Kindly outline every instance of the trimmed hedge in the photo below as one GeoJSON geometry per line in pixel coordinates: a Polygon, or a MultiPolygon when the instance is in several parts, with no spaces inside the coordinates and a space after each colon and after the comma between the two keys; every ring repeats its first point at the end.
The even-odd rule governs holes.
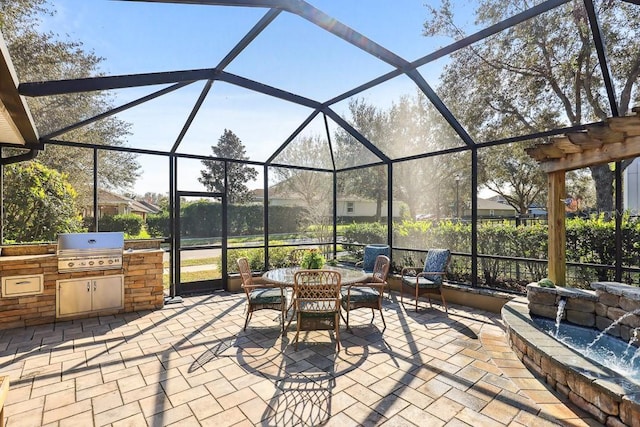
{"type": "Polygon", "coordinates": [[[269,249],[269,257],[270,263],[269,268],[265,268],[264,255],[264,249],[260,248],[234,249],[228,251],[227,258],[228,262],[227,266],[229,273],[238,273],[237,259],[243,257],[247,257],[251,271],[264,271],[269,269],[285,267],[289,265],[288,258],[292,248],[288,247],[275,247],[269,249]]]}
{"type": "Polygon", "coordinates": [[[122,214],[112,216],[106,215],[100,218],[98,222],[98,229],[105,232],[114,231],[121,231],[131,236],[139,235],[145,222],[141,216],[133,214],[122,214]]]}
{"type": "MultiPolygon", "coordinates": [[[[183,237],[203,237],[220,236],[222,232],[222,207],[220,203],[213,203],[206,201],[197,201],[186,205],[181,208],[181,228],[183,237]]],[[[234,236],[253,235],[263,233],[264,208],[260,205],[228,205],[228,227],[229,235],[234,236]]],[[[296,233],[299,229],[305,214],[303,210],[297,207],[279,206],[274,206],[269,208],[269,227],[270,233],[296,233]]],[[[154,215],[149,215],[147,221],[147,227],[149,234],[153,237],[165,237],[169,235],[169,216],[167,212],[154,215]]]]}
{"type": "Polygon", "coordinates": [[[155,237],[170,237],[169,216],[169,212],[162,212],[160,213],[147,215],[146,221],[147,225],[147,230],[150,236],[155,237]]]}
{"type": "MultiPolygon", "coordinates": [[[[478,254],[492,255],[513,258],[523,258],[539,260],[546,260],[548,255],[548,225],[537,222],[516,226],[512,221],[490,222],[478,224],[478,254]]],[[[601,217],[566,219],[567,262],[585,263],[613,265],[615,258],[615,222],[601,217]]],[[[448,248],[454,252],[471,253],[471,224],[467,222],[454,222],[445,220],[440,222],[418,221],[405,221],[394,223],[393,246],[411,249],[424,250],[437,247],[448,248]]],[[[639,219],[624,217],[622,225],[622,258],[625,266],[640,266],[640,223],[639,219]]],[[[345,246],[349,247],[348,243],[358,243],[362,244],[386,242],[386,227],[381,224],[351,224],[344,229],[345,246]]],[[[491,284],[497,282],[505,267],[505,260],[480,257],[479,262],[479,271],[484,277],[486,283],[491,284]]],[[[547,264],[531,261],[521,261],[525,276],[537,280],[547,275],[547,264]]],[[[585,282],[593,280],[612,280],[610,268],[579,268],[578,274],[582,274],[585,282]]],[[[396,254],[403,258],[396,264],[409,265],[422,265],[424,256],[418,253],[407,252],[396,254]]],[[[463,265],[465,261],[455,259],[451,269],[454,275],[462,276],[471,270],[468,265],[463,265]]],[[[579,282],[582,277],[575,277],[579,282]]]]}

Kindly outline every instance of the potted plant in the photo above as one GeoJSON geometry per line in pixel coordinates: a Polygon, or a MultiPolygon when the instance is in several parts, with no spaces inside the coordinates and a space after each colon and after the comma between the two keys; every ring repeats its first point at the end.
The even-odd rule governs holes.
{"type": "Polygon", "coordinates": [[[325,260],[321,253],[316,249],[312,249],[306,252],[302,259],[300,264],[301,268],[306,269],[320,269],[324,266],[325,260]]]}

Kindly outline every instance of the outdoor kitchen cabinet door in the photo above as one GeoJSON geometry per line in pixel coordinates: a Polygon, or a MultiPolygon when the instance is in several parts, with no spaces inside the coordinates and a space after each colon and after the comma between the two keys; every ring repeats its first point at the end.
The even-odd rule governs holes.
{"type": "Polygon", "coordinates": [[[57,296],[56,300],[57,312],[57,316],[61,317],[98,311],[109,309],[118,309],[124,306],[124,275],[114,275],[112,276],[88,277],[89,278],[61,280],[57,281],[57,296]]]}
{"type": "Polygon", "coordinates": [[[102,310],[114,308],[122,308],[124,295],[123,288],[123,275],[116,275],[114,276],[107,276],[91,279],[92,287],[92,310],[102,310]]]}
{"type": "Polygon", "coordinates": [[[90,312],[92,308],[91,289],[91,279],[87,278],[85,279],[63,280],[58,281],[57,286],[57,295],[56,302],[58,316],[65,316],[79,313],[90,312]]]}

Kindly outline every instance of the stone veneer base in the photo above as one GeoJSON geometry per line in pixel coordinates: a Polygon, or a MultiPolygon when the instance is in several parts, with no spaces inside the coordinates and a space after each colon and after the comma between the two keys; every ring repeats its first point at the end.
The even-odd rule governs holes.
{"type": "Polygon", "coordinates": [[[572,350],[537,328],[531,319],[527,299],[519,298],[506,304],[502,310],[502,318],[505,324],[510,345],[521,361],[539,378],[579,407],[594,416],[596,420],[608,426],[627,426],[640,427],[640,386],[624,379],[620,375],[572,350]]]}
{"type": "Polygon", "coordinates": [[[44,274],[44,291],[40,294],[15,297],[0,296],[0,329],[16,328],[98,316],[137,311],[154,310],[162,308],[164,304],[163,273],[163,252],[159,240],[126,241],[122,269],[85,272],[59,273],[55,244],[4,246],[0,258],[0,276],[14,276],[44,274]],[[56,280],[113,275],[124,274],[124,308],[98,311],[56,319],[56,280]]]}

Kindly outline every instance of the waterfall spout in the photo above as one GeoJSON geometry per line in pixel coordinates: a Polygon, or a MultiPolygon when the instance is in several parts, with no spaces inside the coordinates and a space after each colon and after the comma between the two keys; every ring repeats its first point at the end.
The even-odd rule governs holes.
{"type": "Polygon", "coordinates": [[[557,311],[556,313],[555,326],[555,337],[558,338],[560,326],[561,321],[564,314],[564,310],[567,302],[566,298],[563,297],[559,299],[557,311]]]}
{"type": "MultiPolygon", "coordinates": [[[[640,314],[640,309],[636,309],[636,310],[628,312],[621,316],[613,322],[607,327],[599,333],[593,341],[587,346],[586,351],[589,352],[592,347],[607,333],[612,329],[619,324],[625,319],[633,315],[640,314]]],[[[635,360],[635,354],[634,357],[635,360]]]]}

